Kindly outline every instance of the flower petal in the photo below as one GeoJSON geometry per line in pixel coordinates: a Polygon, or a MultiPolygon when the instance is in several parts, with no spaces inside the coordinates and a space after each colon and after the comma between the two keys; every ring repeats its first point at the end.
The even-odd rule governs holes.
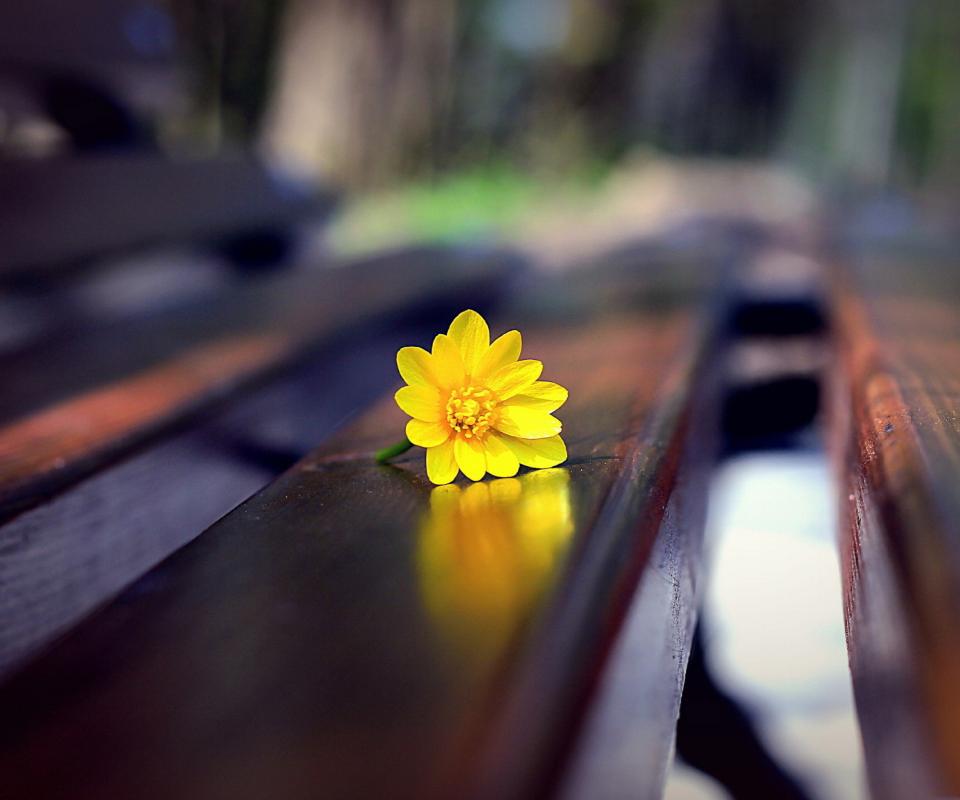
{"type": "Polygon", "coordinates": [[[520,439],[507,435],[493,434],[499,439],[515,454],[522,465],[532,468],[539,469],[554,467],[566,460],[567,456],[566,446],[559,435],[543,439],[531,440],[520,439]]]}
{"type": "Polygon", "coordinates": [[[469,439],[462,436],[457,436],[453,438],[455,458],[460,470],[471,480],[478,481],[482,479],[486,471],[485,451],[483,445],[474,436],[469,439]]]}
{"type": "Polygon", "coordinates": [[[433,369],[436,380],[441,389],[448,391],[463,388],[465,379],[465,370],[459,348],[449,336],[440,334],[435,337],[433,345],[433,369]]]}
{"type": "Polygon", "coordinates": [[[506,400],[505,405],[512,406],[522,406],[530,409],[548,412],[554,411],[566,402],[569,391],[555,383],[538,381],[525,389],[520,393],[506,400]]]}
{"type": "Polygon", "coordinates": [[[438,446],[447,440],[452,434],[450,427],[444,422],[427,422],[416,419],[412,419],[406,424],[406,437],[415,445],[428,448],[438,446]]]}
{"type": "Polygon", "coordinates": [[[494,341],[481,356],[473,372],[473,376],[476,381],[482,382],[499,369],[517,361],[521,351],[522,342],[520,333],[515,330],[504,334],[494,341]]]}
{"type": "Polygon", "coordinates": [[[499,369],[486,381],[486,385],[497,397],[501,402],[521,392],[538,380],[543,368],[542,362],[534,360],[525,360],[509,364],[499,369]]]}
{"type": "Polygon", "coordinates": [[[538,439],[547,438],[560,433],[562,426],[559,420],[547,412],[530,409],[522,406],[512,406],[506,405],[498,408],[498,416],[493,426],[496,430],[509,435],[524,439],[538,439]]]}
{"type": "Polygon", "coordinates": [[[397,364],[401,376],[407,384],[412,385],[428,386],[436,383],[433,368],[433,356],[421,347],[405,347],[400,349],[397,355],[397,364]]]}
{"type": "Polygon", "coordinates": [[[449,483],[455,479],[459,471],[455,458],[453,437],[444,443],[427,449],[426,456],[426,463],[428,478],[434,483],[440,485],[449,483]]]}
{"type": "Polygon", "coordinates": [[[486,462],[486,470],[494,476],[502,478],[510,478],[517,474],[520,464],[516,456],[504,443],[494,436],[489,435],[483,440],[486,462]]]}
{"type": "Polygon", "coordinates": [[[414,418],[429,422],[438,422],[445,419],[444,409],[441,405],[441,394],[435,387],[419,386],[405,386],[398,390],[395,396],[396,401],[402,410],[414,418]]]}
{"type": "Polygon", "coordinates": [[[472,374],[476,365],[480,358],[489,347],[489,329],[487,323],[480,314],[472,310],[466,310],[457,316],[449,326],[448,335],[459,348],[467,374],[472,374]]]}

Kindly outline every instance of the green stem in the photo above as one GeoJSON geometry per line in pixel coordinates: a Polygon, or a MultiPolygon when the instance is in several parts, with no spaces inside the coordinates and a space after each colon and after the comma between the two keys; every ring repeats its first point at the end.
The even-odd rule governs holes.
{"type": "Polygon", "coordinates": [[[387,448],[380,450],[375,453],[375,460],[379,463],[385,463],[410,449],[414,445],[405,436],[401,441],[387,448]]]}

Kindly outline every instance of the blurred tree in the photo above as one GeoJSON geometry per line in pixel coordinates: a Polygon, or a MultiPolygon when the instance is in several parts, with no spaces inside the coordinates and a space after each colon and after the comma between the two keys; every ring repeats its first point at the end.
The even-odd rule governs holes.
{"type": "Polygon", "coordinates": [[[422,177],[483,162],[508,160],[532,168],[562,169],[585,159],[609,159],[624,151],[632,140],[631,122],[636,116],[635,89],[643,42],[665,0],[293,0],[283,31],[279,86],[268,120],[266,139],[270,150],[303,169],[355,187],[381,185],[406,177],[422,177]]]}
{"type": "Polygon", "coordinates": [[[644,129],[653,142],[667,149],[706,154],[759,155],[769,154],[778,142],[799,58],[804,53],[810,29],[812,2],[808,0],[784,0],[774,3],[751,0],[693,0],[672,5],[646,56],[642,92],[644,129]]]}
{"type": "Polygon", "coordinates": [[[677,153],[744,156],[785,155],[823,174],[876,183],[889,179],[892,170],[915,181],[960,181],[960,90],[960,17],[954,0],[456,0],[167,0],[175,14],[195,81],[195,126],[212,145],[259,143],[272,156],[296,170],[359,190],[487,166],[539,174],[602,168],[641,142],[677,153]]]}
{"type": "Polygon", "coordinates": [[[300,170],[356,187],[377,185],[416,173],[437,146],[440,128],[448,112],[454,37],[454,0],[294,0],[283,27],[278,86],[265,131],[266,145],[274,154],[300,170]]]}
{"type": "Polygon", "coordinates": [[[249,141],[256,132],[271,90],[273,61],[279,41],[278,32],[286,0],[167,0],[177,25],[179,41],[189,68],[193,102],[193,128],[188,135],[205,141],[215,147],[224,144],[241,144],[249,141]]]}
{"type": "Polygon", "coordinates": [[[938,188],[957,187],[960,183],[960,10],[954,0],[924,0],[917,3],[912,25],[908,31],[903,78],[899,95],[899,110],[896,139],[900,156],[899,177],[913,185],[931,185],[938,188]]]}

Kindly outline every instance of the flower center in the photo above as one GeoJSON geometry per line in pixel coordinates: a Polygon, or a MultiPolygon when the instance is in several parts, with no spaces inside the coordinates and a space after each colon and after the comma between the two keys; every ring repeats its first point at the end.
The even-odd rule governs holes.
{"type": "Polygon", "coordinates": [[[446,405],[447,420],[454,431],[461,433],[467,439],[474,437],[482,438],[494,421],[494,412],[497,402],[490,390],[471,386],[458,390],[453,390],[446,405]]]}

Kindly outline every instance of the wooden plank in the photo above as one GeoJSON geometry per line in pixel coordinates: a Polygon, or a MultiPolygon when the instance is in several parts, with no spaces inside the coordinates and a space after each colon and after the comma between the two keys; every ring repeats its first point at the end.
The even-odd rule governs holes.
{"type": "Polygon", "coordinates": [[[216,396],[228,393],[237,383],[290,355],[294,343],[287,337],[262,335],[239,338],[193,349],[163,365],[57,405],[0,430],[0,503],[14,504],[18,500],[42,494],[45,487],[61,485],[87,468],[89,462],[130,445],[134,439],[148,435],[158,427],[172,422],[216,396]]]}
{"type": "Polygon", "coordinates": [[[877,800],[960,795],[960,511],[960,423],[956,412],[960,386],[960,309],[953,291],[943,284],[956,269],[901,256],[868,259],[856,282],[849,273],[837,284],[835,299],[839,352],[833,404],[833,436],[839,469],[843,519],[841,544],[850,660],[871,790],[877,800]]]}
{"type": "MultiPolygon", "coordinates": [[[[0,688],[0,792],[4,797],[273,798],[540,797],[553,786],[638,579],[658,541],[688,435],[696,369],[706,340],[690,304],[657,288],[657,310],[650,310],[641,276],[620,270],[612,283],[595,274],[535,286],[526,305],[505,311],[495,329],[524,320],[525,355],[545,361],[546,376],[571,388],[571,400],[560,413],[571,458],[562,467],[502,480],[434,489],[425,480],[422,454],[411,454],[392,466],[376,466],[368,454],[401,432],[404,417],[389,399],[332,442],[225,517],[0,688]],[[591,308],[588,300],[603,295],[614,301],[591,308]],[[550,308],[566,308],[562,322],[550,308]]],[[[678,664],[656,647],[657,673],[675,683],[678,664]]],[[[670,756],[671,725],[654,741],[663,765],[670,756]]]]}
{"type": "Polygon", "coordinates": [[[720,377],[717,365],[706,365],[695,406],[692,412],[687,451],[682,457],[676,481],[655,542],[607,664],[598,683],[596,694],[558,790],[560,800],[661,800],[673,758],[673,743],[701,596],[701,538],[706,516],[708,479],[716,462],[720,377]]]}
{"type": "Polygon", "coordinates": [[[197,307],[125,323],[69,333],[54,342],[0,361],[8,385],[0,410],[12,418],[0,431],[0,517],[11,515],[188,418],[226,396],[274,372],[342,329],[457,290],[481,292],[518,266],[513,258],[500,252],[466,259],[439,250],[407,253],[314,273],[290,276],[239,287],[197,307]]]}

